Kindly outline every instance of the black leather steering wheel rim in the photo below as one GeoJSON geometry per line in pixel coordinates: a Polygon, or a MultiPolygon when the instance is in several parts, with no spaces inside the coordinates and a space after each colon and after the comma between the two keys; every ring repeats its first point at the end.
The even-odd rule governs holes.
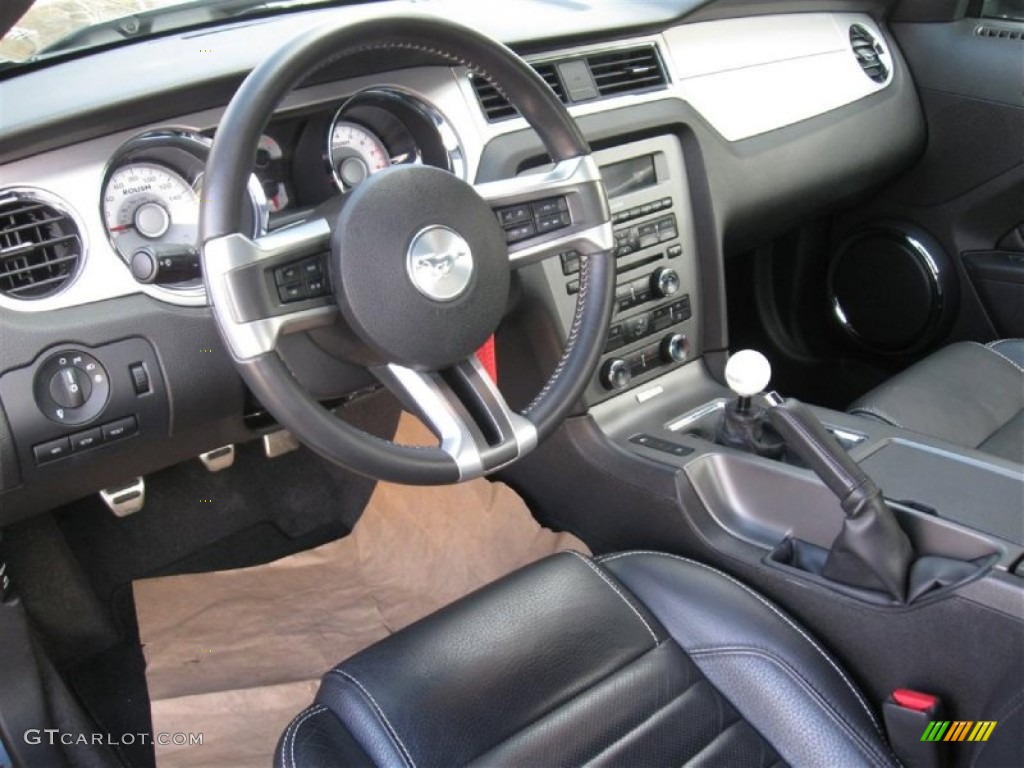
{"type": "MultiPolygon", "coordinates": [[[[205,278],[218,325],[246,383],[263,405],[301,441],[321,455],[345,467],[376,478],[412,484],[445,484],[488,472],[518,458],[555,430],[581,395],[599,360],[613,303],[614,264],[609,251],[612,242],[607,200],[585,139],[566,109],[534,70],[504,46],[470,29],[435,18],[402,16],[371,20],[332,29],[313,29],[274,52],[247,77],[228,106],[216,134],[207,167],[200,227],[205,278]],[[332,416],[306,392],[272,349],[248,356],[239,352],[236,322],[222,285],[230,270],[224,263],[222,243],[239,236],[241,202],[264,127],[286,95],[320,67],[355,53],[389,48],[421,51],[480,72],[500,88],[537,132],[557,168],[577,161],[585,172],[571,189],[592,195],[593,226],[580,235],[581,257],[580,292],[565,351],[549,381],[521,415],[536,433],[528,440],[517,440],[513,451],[507,442],[481,452],[480,468],[468,468],[441,449],[394,445],[359,430],[332,416]]],[[[471,365],[462,370],[479,385],[471,365]]]]}

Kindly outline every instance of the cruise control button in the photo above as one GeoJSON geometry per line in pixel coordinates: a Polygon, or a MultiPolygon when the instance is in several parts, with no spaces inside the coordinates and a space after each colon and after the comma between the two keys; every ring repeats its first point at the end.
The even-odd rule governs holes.
{"type": "Polygon", "coordinates": [[[64,437],[38,445],[34,446],[33,450],[35,458],[37,464],[41,464],[56,460],[67,456],[70,452],[70,444],[68,438],[64,437]]]}
{"type": "Polygon", "coordinates": [[[117,440],[133,435],[137,432],[137,423],[134,416],[129,416],[102,426],[103,439],[106,441],[117,440]]]}
{"type": "Polygon", "coordinates": [[[98,446],[103,440],[102,432],[100,428],[94,428],[92,429],[77,433],[71,436],[70,441],[72,451],[77,452],[87,450],[98,446]]]}
{"type": "Polygon", "coordinates": [[[580,280],[572,280],[566,284],[566,288],[567,294],[572,295],[579,293],[580,287],[580,280]]]}
{"type": "Polygon", "coordinates": [[[279,288],[279,297],[281,301],[286,303],[301,300],[307,297],[306,286],[302,283],[293,283],[279,288]]]}
{"type": "Polygon", "coordinates": [[[282,286],[300,279],[300,273],[299,266],[294,264],[278,268],[275,272],[275,280],[278,285],[282,286]]]}

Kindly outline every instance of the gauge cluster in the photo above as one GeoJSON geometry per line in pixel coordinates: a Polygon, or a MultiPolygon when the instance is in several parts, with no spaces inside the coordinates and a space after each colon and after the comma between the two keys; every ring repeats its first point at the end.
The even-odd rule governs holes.
{"type": "MultiPolygon", "coordinates": [[[[171,292],[201,294],[203,290],[198,255],[198,230],[203,176],[210,145],[210,139],[189,131],[161,130],[140,134],[123,145],[112,159],[104,176],[100,205],[103,224],[111,245],[139,282],[158,285],[171,292]]],[[[267,230],[267,201],[260,183],[254,175],[249,183],[249,193],[242,219],[249,234],[257,237],[267,230]]]]}
{"type": "MultiPolygon", "coordinates": [[[[418,98],[395,88],[373,88],[360,91],[342,102],[281,115],[271,121],[260,138],[242,219],[246,233],[254,237],[302,218],[306,212],[334,196],[348,194],[370,176],[401,164],[425,164],[441,168],[465,178],[465,163],[455,131],[437,111],[418,98]]],[[[213,139],[213,130],[204,134],[187,129],[163,129],[139,134],[121,146],[109,163],[103,177],[99,214],[110,244],[138,282],[150,285],[164,298],[202,300],[204,291],[200,269],[198,232],[205,165],[213,139]]]]}
{"type": "Polygon", "coordinates": [[[446,119],[426,102],[402,90],[388,87],[378,87],[359,91],[339,104],[282,115],[271,121],[261,139],[254,170],[268,200],[272,227],[281,214],[293,214],[316,206],[333,196],[348,193],[370,176],[397,165],[422,164],[438,167],[465,178],[464,156],[456,134],[446,119]]]}

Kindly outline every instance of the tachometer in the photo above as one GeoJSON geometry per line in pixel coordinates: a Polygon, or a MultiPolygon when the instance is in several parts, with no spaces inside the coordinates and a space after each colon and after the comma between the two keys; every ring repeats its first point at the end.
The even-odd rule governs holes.
{"type": "Polygon", "coordinates": [[[389,154],[381,140],[367,129],[354,123],[345,121],[336,121],[331,127],[329,152],[331,164],[335,178],[344,191],[353,188],[370,175],[386,168],[391,164],[389,154]]]}
{"type": "Polygon", "coordinates": [[[103,207],[104,221],[114,246],[123,258],[128,259],[137,248],[156,243],[169,244],[195,245],[199,214],[199,198],[192,186],[180,175],[167,167],[147,162],[134,162],[116,169],[109,178],[103,192],[103,207]]]}

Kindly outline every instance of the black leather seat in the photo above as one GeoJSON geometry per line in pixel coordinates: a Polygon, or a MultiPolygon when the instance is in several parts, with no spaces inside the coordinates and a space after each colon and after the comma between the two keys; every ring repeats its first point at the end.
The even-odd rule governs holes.
{"type": "Polygon", "coordinates": [[[872,417],[893,425],[1024,464],[1024,339],[1007,339],[984,345],[972,342],[960,342],[947,346],[894,377],[855,402],[849,412],[872,417]]]}
{"type": "Polygon", "coordinates": [[[275,764],[283,767],[388,765],[414,767],[473,765],[555,766],[567,765],[690,766],[896,766],[867,702],[824,648],[765,598],[728,576],[705,565],[666,554],[634,552],[593,560],[574,553],[561,553],[524,568],[363,651],[326,674],[314,704],[296,717],[280,739],[275,764]]]}

